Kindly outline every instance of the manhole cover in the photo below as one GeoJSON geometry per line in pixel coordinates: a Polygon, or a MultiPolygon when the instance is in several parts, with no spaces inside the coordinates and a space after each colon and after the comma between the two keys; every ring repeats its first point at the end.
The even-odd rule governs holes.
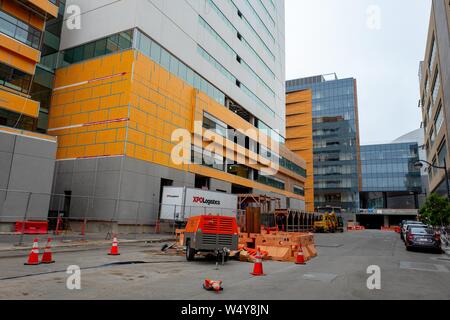
{"type": "Polygon", "coordinates": [[[413,262],[407,262],[404,261],[400,262],[400,267],[401,269],[414,270],[432,272],[443,272],[447,273],[450,272],[445,266],[436,264],[421,263],[413,262]]]}
{"type": "Polygon", "coordinates": [[[326,283],[330,283],[336,279],[338,275],[334,274],[322,273],[310,273],[309,274],[305,274],[302,278],[306,280],[317,281],[318,281],[326,283]]]}

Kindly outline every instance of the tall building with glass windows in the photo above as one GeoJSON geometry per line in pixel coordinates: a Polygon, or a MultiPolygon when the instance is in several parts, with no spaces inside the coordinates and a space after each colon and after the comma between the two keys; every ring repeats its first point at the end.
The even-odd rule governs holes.
{"type": "MultiPolygon", "coordinates": [[[[443,0],[433,0],[429,29],[424,59],[420,64],[419,72],[420,84],[420,104],[423,122],[422,122],[425,135],[426,159],[421,159],[438,166],[444,167],[444,160],[447,160],[447,170],[450,168],[448,139],[450,135],[449,119],[450,115],[450,7],[449,1],[443,0]]],[[[444,170],[440,170],[429,167],[429,190],[447,196],[444,170]]]]}
{"type": "Polygon", "coordinates": [[[312,90],[313,110],[313,142],[314,164],[314,189],[315,207],[333,206],[340,207],[350,213],[358,212],[359,208],[360,175],[359,134],[357,88],[356,80],[352,78],[346,79],[338,79],[334,76],[331,80],[326,76],[317,76],[287,81],[286,86],[287,93],[308,89],[312,90]]]}
{"type": "Polygon", "coordinates": [[[394,142],[389,144],[371,145],[361,146],[362,190],[360,194],[361,204],[361,211],[357,216],[357,221],[366,228],[379,229],[383,226],[389,227],[397,225],[403,220],[416,219],[420,204],[423,200],[422,194],[423,192],[422,184],[421,169],[416,167],[415,165],[419,159],[419,146],[417,142],[394,142]]]}
{"type": "Polygon", "coordinates": [[[364,209],[381,209],[385,208],[394,209],[419,209],[419,196],[422,192],[421,171],[414,166],[419,159],[419,148],[417,143],[412,142],[410,143],[398,143],[361,146],[362,188],[362,200],[361,207],[364,209]]]}
{"type": "MultiPolygon", "coordinates": [[[[35,92],[36,84],[44,80],[45,76],[41,74],[40,64],[46,51],[46,29],[51,21],[58,18],[58,12],[59,0],[41,0],[25,1],[3,0],[0,3],[0,231],[10,231],[16,221],[23,220],[26,211],[30,220],[46,219],[48,210],[55,163],[56,145],[56,138],[47,135],[37,133],[40,112],[47,107],[35,92]]],[[[51,94],[51,89],[46,92],[47,100],[51,94]]]]}
{"type": "MultiPolygon", "coordinates": [[[[77,5],[81,10],[81,29],[63,28],[49,116],[48,133],[58,137],[57,165],[54,192],[67,195],[65,208],[70,217],[84,217],[88,208],[90,217],[109,221],[111,215],[121,224],[134,223],[137,211],[140,224],[156,223],[163,186],[180,186],[195,187],[236,194],[264,194],[280,198],[283,207],[305,209],[304,186],[306,178],[306,162],[285,147],[285,105],[284,0],[138,0],[116,1],[67,0],[66,7],[77,5]],[[203,128],[213,130],[237,148],[241,160],[230,159],[223,144],[214,155],[201,145],[192,145],[192,164],[175,164],[170,156],[175,144],[171,133],[182,127],[193,135],[196,122],[203,128]],[[280,170],[271,176],[262,175],[268,161],[280,162],[280,170]],[[259,142],[245,132],[252,129],[266,133],[269,138],[267,142],[259,142]],[[87,208],[85,200],[77,200],[75,195],[92,199],[87,208]],[[282,144],[277,152],[273,147],[275,142],[282,144]]],[[[57,201],[52,204],[53,211],[59,209],[57,201]]]]}

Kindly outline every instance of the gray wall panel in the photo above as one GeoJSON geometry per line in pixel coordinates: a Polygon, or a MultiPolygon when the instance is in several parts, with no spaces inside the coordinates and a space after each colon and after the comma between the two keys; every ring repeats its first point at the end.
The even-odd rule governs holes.
{"type": "Polygon", "coordinates": [[[9,186],[9,189],[16,190],[25,190],[33,192],[50,193],[53,180],[54,168],[54,160],[33,157],[19,154],[14,154],[13,163],[11,170],[11,174],[9,186]]]}
{"type": "Polygon", "coordinates": [[[33,192],[30,202],[27,214],[29,220],[46,220],[48,215],[50,197],[55,169],[56,142],[49,141],[23,136],[17,136],[9,134],[0,133],[0,166],[2,169],[0,173],[0,188],[7,188],[9,191],[0,195],[0,212],[2,220],[7,220],[12,222],[23,219],[27,210],[28,193],[33,192]]]}
{"type": "Polygon", "coordinates": [[[73,161],[57,161],[56,164],[56,172],[61,173],[73,173],[74,169],[75,162],[73,161]]]}
{"type": "Polygon", "coordinates": [[[14,141],[16,136],[14,135],[9,134],[1,132],[0,133],[0,151],[4,152],[8,152],[12,153],[14,148],[14,141]]]}
{"type": "Polygon", "coordinates": [[[119,188],[120,176],[120,171],[106,171],[104,172],[97,172],[96,182],[94,194],[95,197],[113,199],[117,198],[119,188]]]}
{"type": "Polygon", "coordinates": [[[215,191],[226,191],[227,193],[231,193],[232,189],[232,184],[227,182],[215,179],[210,179],[210,190],[215,191]]]}
{"type": "Polygon", "coordinates": [[[9,175],[10,171],[9,169],[11,165],[12,157],[12,153],[9,153],[0,151],[0,189],[4,189],[7,187],[9,179],[9,175]]]}
{"type": "Polygon", "coordinates": [[[43,158],[55,160],[57,144],[53,142],[48,141],[39,139],[34,139],[22,136],[17,136],[16,142],[15,153],[17,154],[26,155],[37,158],[43,158]]]}
{"type": "Polygon", "coordinates": [[[98,171],[120,171],[121,167],[122,159],[122,157],[116,157],[112,158],[104,158],[98,159],[98,171]]]}
{"type": "Polygon", "coordinates": [[[81,159],[83,160],[75,161],[74,162],[74,172],[80,173],[83,172],[93,172],[97,169],[96,168],[97,159],[81,159]]]}

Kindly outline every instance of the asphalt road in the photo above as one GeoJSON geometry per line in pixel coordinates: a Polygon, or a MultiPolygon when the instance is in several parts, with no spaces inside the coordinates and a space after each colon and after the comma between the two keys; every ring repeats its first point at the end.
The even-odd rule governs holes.
{"type": "Polygon", "coordinates": [[[0,299],[191,299],[195,300],[218,299],[248,300],[285,299],[450,299],[450,258],[446,255],[418,252],[407,252],[397,234],[378,231],[363,231],[341,234],[316,234],[319,256],[303,266],[290,263],[264,262],[265,277],[252,277],[249,273],[254,268],[252,264],[232,261],[216,270],[214,262],[202,260],[190,263],[186,262],[184,257],[160,254],[160,245],[130,244],[120,246],[121,256],[109,257],[107,248],[97,248],[85,251],[59,253],[54,256],[56,263],[51,265],[24,266],[25,257],[0,258],[0,299]],[[66,283],[69,276],[66,270],[69,265],[81,266],[81,290],[67,290],[66,283]],[[367,289],[367,268],[373,265],[379,266],[381,271],[381,290],[371,290],[367,289]],[[221,294],[208,293],[200,287],[206,278],[224,280],[224,290],[221,294]],[[135,262],[135,264],[113,264],[116,262],[135,262]]]}

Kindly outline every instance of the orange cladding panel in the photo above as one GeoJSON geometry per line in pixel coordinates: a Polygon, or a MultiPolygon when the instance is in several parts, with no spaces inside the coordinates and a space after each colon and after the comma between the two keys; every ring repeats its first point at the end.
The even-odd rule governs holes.
{"type": "Polygon", "coordinates": [[[4,109],[18,113],[23,113],[24,115],[36,118],[38,117],[40,105],[39,102],[33,100],[5,90],[0,90],[0,108],[4,109]]]}
{"type": "Polygon", "coordinates": [[[314,211],[314,160],[313,152],[312,107],[312,90],[302,90],[286,94],[286,146],[292,151],[301,157],[306,160],[307,177],[305,185],[305,194],[307,211],[312,212],[314,211]]]}

